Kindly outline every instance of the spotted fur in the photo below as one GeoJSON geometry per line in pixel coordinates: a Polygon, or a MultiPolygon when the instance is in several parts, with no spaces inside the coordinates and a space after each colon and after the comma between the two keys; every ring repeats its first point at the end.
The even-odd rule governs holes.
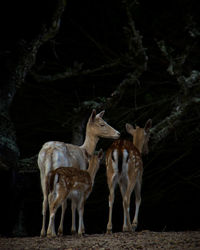
{"type": "Polygon", "coordinates": [[[79,225],[78,234],[81,235],[84,233],[84,227],[83,218],[84,208],[84,204],[91,192],[96,174],[99,168],[101,158],[102,158],[103,151],[101,149],[98,154],[99,155],[94,155],[90,158],[88,170],[81,170],[74,167],[60,167],[54,170],[50,171],[46,178],[47,180],[46,182],[48,186],[49,194],[48,198],[49,200],[50,213],[49,224],[47,232],[47,236],[56,236],[55,227],[55,215],[59,206],[61,206],[64,201],[69,197],[73,196],[73,199],[76,199],[77,204],[77,208],[79,216],[79,225]]]}
{"type": "Polygon", "coordinates": [[[116,185],[119,184],[120,189],[123,201],[124,217],[123,227],[123,231],[131,231],[136,229],[138,221],[138,217],[139,209],[141,201],[141,189],[143,169],[143,164],[141,154],[147,152],[148,146],[149,134],[149,130],[151,126],[151,120],[148,120],[144,128],[136,127],[135,129],[131,124],[126,124],[127,132],[133,136],[133,142],[126,140],[116,140],[109,148],[106,153],[106,166],[107,180],[109,191],[109,218],[107,226],[107,231],[108,233],[112,231],[112,211],[114,200],[114,193],[116,185]],[[129,211],[131,194],[134,189],[135,193],[135,202],[136,206],[134,219],[131,226],[129,211]]]}

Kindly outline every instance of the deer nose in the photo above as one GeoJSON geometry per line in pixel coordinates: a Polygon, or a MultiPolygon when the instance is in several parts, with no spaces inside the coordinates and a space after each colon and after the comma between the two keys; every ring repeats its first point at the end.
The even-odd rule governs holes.
{"type": "Polygon", "coordinates": [[[117,136],[119,139],[120,135],[120,132],[116,131],[117,136]]]}

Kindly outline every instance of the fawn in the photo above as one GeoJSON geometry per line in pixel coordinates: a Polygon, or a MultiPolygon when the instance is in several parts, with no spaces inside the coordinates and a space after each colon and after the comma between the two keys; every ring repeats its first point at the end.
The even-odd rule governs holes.
{"type": "Polygon", "coordinates": [[[84,205],[86,200],[89,196],[92,191],[93,186],[95,177],[100,165],[100,161],[103,155],[103,150],[99,150],[98,155],[93,155],[89,160],[89,166],[87,170],[81,170],[74,167],[60,167],[56,169],[49,172],[46,178],[46,184],[48,188],[49,192],[49,197],[48,195],[49,203],[49,209],[50,213],[49,224],[47,232],[47,236],[56,236],[55,227],[55,215],[57,210],[59,206],[61,206],[63,202],[65,202],[67,198],[73,199],[76,204],[79,216],[79,222],[78,235],[81,236],[84,232],[84,221],[83,223],[84,205]]]}

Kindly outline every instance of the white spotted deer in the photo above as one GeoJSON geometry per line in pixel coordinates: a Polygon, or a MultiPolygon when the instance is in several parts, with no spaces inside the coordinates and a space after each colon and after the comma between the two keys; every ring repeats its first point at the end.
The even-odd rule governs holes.
{"type": "Polygon", "coordinates": [[[106,161],[107,181],[109,189],[109,218],[107,226],[107,233],[112,233],[112,213],[114,198],[114,194],[116,185],[118,182],[123,201],[123,214],[124,212],[123,230],[124,232],[129,231],[133,231],[136,229],[138,222],[138,217],[139,209],[141,201],[141,189],[143,169],[143,164],[141,154],[148,154],[148,142],[150,133],[150,129],[152,125],[152,121],[149,119],[146,123],[144,128],[140,128],[137,125],[135,129],[131,124],[126,124],[126,128],[127,132],[133,136],[133,142],[125,140],[116,140],[106,152],[106,161]],[[135,192],[135,213],[132,225],[131,224],[129,211],[130,207],[130,200],[133,189],[135,192]]]}
{"type": "MultiPolygon", "coordinates": [[[[46,235],[45,225],[46,221],[46,215],[48,204],[48,200],[45,179],[48,174],[51,170],[55,169],[61,166],[66,167],[70,167],[72,166],[84,170],[86,169],[88,163],[87,159],[87,155],[91,156],[94,152],[100,137],[105,138],[119,139],[120,133],[104,121],[102,117],[103,117],[104,111],[97,114],[95,110],[93,110],[87,122],[85,140],[83,145],[79,146],[71,144],[67,144],[63,142],[52,141],[45,143],[39,153],[38,158],[38,165],[40,170],[40,174],[41,184],[43,195],[42,214],[43,216],[41,234],[40,232],[41,237],[46,235]]],[[[75,221],[75,217],[76,203],[75,204],[76,197],[71,197],[72,203],[71,202],[72,216],[72,227],[71,229],[72,233],[76,231],[75,221]]],[[[63,228],[64,216],[67,204],[66,200],[62,205],[62,210],[60,223],[59,230],[59,234],[62,235],[63,233],[63,228]]]]}
{"type": "Polygon", "coordinates": [[[49,224],[47,232],[48,237],[52,236],[56,236],[55,227],[55,216],[57,210],[66,199],[74,196],[74,194],[77,198],[77,209],[79,217],[78,235],[81,236],[85,233],[83,217],[84,213],[84,205],[86,200],[89,196],[92,191],[93,186],[95,177],[100,165],[100,160],[102,159],[103,153],[102,148],[98,153],[98,155],[93,155],[89,160],[89,166],[87,170],[81,170],[74,167],[70,167],[68,168],[64,167],[60,167],[56,169],[49,172],[46,179],[47,188],[50,192],[48,197],[50,214],[49,217],[49,224]]]}

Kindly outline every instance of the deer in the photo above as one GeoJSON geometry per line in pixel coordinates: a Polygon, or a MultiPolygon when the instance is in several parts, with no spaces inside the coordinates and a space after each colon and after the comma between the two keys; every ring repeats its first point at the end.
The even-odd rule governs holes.
{"type": "Polygon", "coordinates": [[[121,139],[114,141],[112,145],[108,149],[106,153],[106,170],[107,182],[109,190],[109,216],[107,226],[107,233],[112,233],[112,214],[114,199],[115,194],[114,194],[116,185],[118,184],[121,192],[123,203],[123,232],[131,232],[136,230],[138,223],[138,215],[141,202],[141,187],[142,183],[143,167],[142,154],[148,154],[148,144],[150,133],[150,129],[152,125],[152,121],[150,118],[145,125],[143,129],[138,126],[135,128],[129,123],[126,124],[126,131],[133,136],[133,142],[126,140],[121,139]],[[133,221],[131,226],[129,210],[130,210],[130,200],[133,189],[135,194],[135,212],[133,221]]]}
{"type": "Polygon", "coordinates": [[[97,155],[90,156],[89,162],[89,166],[87,170],[82,170],[75,167],[60,167],[49,172],[46,178],[46,184],[49,191],[48,199],[49,201],[49,223],[47,233],[47,237],[56,237],[55,226],[55,219],[56,211],[67,198],[72,196],[72,197],[76,196],[77,212],[78,210],[79,220],[78,235],[82,237],[85,232],[84,223],[83,219],[84,213],[84,205],[92,190],[94,183],[95,177],[100,165],[100,161],[103,155],[103,150],[101,149],[97,155]]]}
{"type": "MultiPolygon", "coordinates": [[[[120,137],[120,133],[112,127],[102,118],[105,112],[104,110],[97,114],[95,108],[91,114],[89,118],[87,123],[86,128],[85,140],[81,146],[70,144],[58,141],[49,141],[44,144],[39,152],[38,157],[38,166],[40,171],[40,175],[41,185],[43,195],[42,210],[42,226],[40,236],[45,236],[46,234],[45,226],[46,222],[46,216],[48,204],[48,194],[45,182],[46,177],[50,171],[59,167],[69,167],[73,166],[74,167],[85,171],[88,163],[88,156],[93,155],[97,144],[100,138],[106,138],[117,139],[120,137]]],[[[71,230],[72,234],[76,232],[75,219],[76,204],[75,202],[76,196],[73,200],[73,195],[71,195],[72,225],[71,230]]],[[[65,211],[67,206],[67,201],[62,203],[62,209],[60,223],[58,231],[59,235],[63,235],[63,227],[65,211]]]]}

